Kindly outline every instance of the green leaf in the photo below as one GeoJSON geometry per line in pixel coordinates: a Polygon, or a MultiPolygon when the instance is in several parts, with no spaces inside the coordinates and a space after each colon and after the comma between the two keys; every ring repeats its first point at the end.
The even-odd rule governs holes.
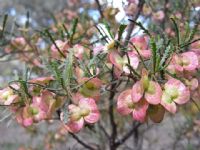
{"type": "Polygon", "coordinates": [[[135,49],[142,63],[144,68],[147,70],[148,70],[148,69],[145,63],[143,58],[139,52],[139,51],[136,46],[132,43],[130,43],[135,49]]]}
{"type": "Polygon", "coordinates": [[[55,77],[55,78],[63,88],[64,86],[64,84],[61,71],[59,70],[59,66],[58,62],[54,61],[50,62],[50,65],[48,66],[50,70],[55,77]]]}
{"type": "Polygon", "coordinates": [[[29,96],[31,95],[28,93],[28,88],[26,82],[20,81],[21,84],[25,93],[29,96]]]}
{"type": "Polygon", "coordinates": [[[163,69],[163,65],[164,66],[166,61],[169,57],[172,51],[171,48],[171,44],[169,44],[166,48],[164,52],[163,56],[160,62],[159,67],[161,69],[163,69]]]}
{"type": "Polygon", "coordinates": [[[29,20],[30,22],[29,18],[30,20],[30,14],[28,10],[27,12],[26,19],[27,19],[25,24],[25,28],[28,28],[30,23],[29,20]]]}
{"type": "Polygon", "coordinates": [[[153,70],[154,75],[156,70],[157,54],[157,47],[155,41],[156,40],[152,37],[151,39],[150,37],[150,45],[152,53],[152,60],[153,70]]]}
{"type": "Polygon", "coordinates": [[[155,65],[156,69],[154,70],[158,71],[159,70],[159,66],[161,59],[160,55],[158,55],[156,61],[156,67],[155,65]]]}
{"type": "Polygon", "coordinates": [[[64,30],[67,35],[68,40],[70,38],[70,34],[66,26],[64,25],[66,24],[61,25],[63,26],[64,30]]]}
{"type": "Polygon", "coordinates": [[[170,18],[172,21],[174,25],[177,39],[177,44],[178,46],[182,43],[179,42],[181,42],[180,33],[178,26],[174,18],[170,18]]]}
{"type": "Polygon", "coordinates": [[[103,25],[104,23],[105,27],[107,30],[112,39],[114,39],[114,37],[112,33],[111,34],[111,29],[109,24],[104,20],[103,25]]]}
{"type": "Polygon", "coordinates": [[[49,31],[50,30],[46,29],[45,32],[51,41],[53,43],[60,54],[61,56],[65,58],[66,57],[60,49],[56,43],[53,37],[49,31]]]}
{"type": "Polygon", "coordinates": [[[3,36],[5,29],[8,17],[8,14],[5,14],[4,17],[3,21],[3,25],[1,35],[3,36]]]}
{"type": "Polygon", "coordinates": [[[176,79],[182,81],[180,82],[184,82],[184,79],[180,78],[182,77],[179,77],[175,74],[170,73],[169,71],[165,70],[165,74],[166,73],[172,77],[176,79]]]}
{"type": "Polygon", "coordinates": [[[73,42],[73,38],[77,28],[78,22],[78,18],[76,18],[73,20],[72,27],[70,33],[70,42],[72,43],[73,42]]]}
{"type": "Polygon", "coordinates": [[[20,88],[20,93],[21,95],[24,100],[28,100],[28,96],[29,98],[33,97],[29,94],[27,83],[27,82],[19,78],[20,79],[16,82],[19,82],[20,88]]]}
{"type": "Polygon", "coordinates": [[[190,33],[186,41],[187,41],[187,43],[191,42],[191,41],[194,37],[194,36],[198,29],[198,25],[197,23],[190,33]]]}
{"type": "Polygon", "coordinates": [[[50,16],[52,20],[53,18],[53,22],[56,24],[58,24],[58,22],[55,16],[55,14],[50,11],[48,11],[48,12],[50,16]]]}
{"type": "Polygon", "coordinates": [[[190,31],[190,27],[188,22],[186,22],[186,24],[184,28],[185,28],[185,31],[184,40],[182,41],[186,42],[188,37],[189,37],[190,31]]]}
{"type": "Polygon", "coordinates": [[[127,26],[128,25],[122,24],[121,24],[119,28],[118,35],[118,41],[120,41],[123,33],[125,30],[127,26]]]}
{"type": "Polygon", "coordinates": [[[71,79],[73,75],[73,50],[71,49],[69,49],[69,53],[67,59],[66,57],[65,65],[62,76],[63,76],[63,79],[66,86],[69,85],[71,79]]]}
{"type": "Polygon", "coordinates": [[[149,31],[143,26],[141,22],[137,22],[133,20],[129,19],[128,20],[134,23],[142,29],[144,33],[150,36],[151,38],[151,35],[149,31]]]}

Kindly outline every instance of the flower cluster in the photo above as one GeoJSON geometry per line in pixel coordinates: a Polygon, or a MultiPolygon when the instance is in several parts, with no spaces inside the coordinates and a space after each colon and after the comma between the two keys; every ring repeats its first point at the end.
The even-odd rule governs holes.
{"type": "MultiPolygon", "coordinates": [[[[160,74],[152,71],[150,66],[148,66],[148,62],[152,63],[151,60],[153,56],[148,36],[137,36],[130,39],[127,47],[127,51],[122,52],[119,48],[120,44],[113,40],[105,45],[99,45],[93,48],[92,53],[86,48],[78,44],[72,45],[70,41],[56,40],[55,43],[50,46],[50,55],[52,60],[61,60],[68,59],[68,64],[73,59],[77,60],[72,66],[72,77],[74,77],[76,86],[70,89],[70,87],[65,87],[62,82],[64,78],[45,77],[33,79],[28,81],[29,86],[24,88],[23,84],[14,84],[0,91],[0,99],[2,104],[11,106],[11,110],[15,113],[16,120],[21,124],[26,127],[30,126],[43,120],[52,119],[56,111],[61,112],[61,114],[57,117],[64,122],[64,128],[73,133],[77,133],[83,128],[85,124],[95,124],[100,118],[100,111],[96,103],[102,100],[101,92],[104,91],[109,90],[111,87],[109,74],[99,75],[105,70],[102,70],[102,66],[87,68],[86,72],[77,61],[87,65],[91,63],[90,61],[85,58],[92,54],[96,57],[103,55],[107,56],[104,64],[108,70],[113,70],[113,76],[117,81],[127,77],[133,80],[131,83],[132,88],[125,88],[118,96],[116,103],[117,111],[122,115],[127,115],[131,114],[133,119],[140,122],[147,122],[149,117],[152,121],[157,123],[162,121],[166,110],[174,114],[177,110],[177,106],[187,103],[192,98],[198,95],[198,78],[196,74],[199,67],[199,55],[197,45],[192,45],[191,50],[180,53],[173,53],[165,62],[166,66],[161,81],[160,74]],[[58,96],[59,94],[52,90],[45,89],[50,82],[55,80],[60,80],[63,90],[68,92],[62,96],[58,96]],[[75,58],[70,58],[71,54],[75,58]]],[[[22,37],[15,40],[14,46],[21,47],[27,43],[22,37]]],[[[54,70],[57,74],[58,77],[60,76],[58,70],[54,70]]]]}
{"type": "MultiPolygon", "coordinates": [[[[127,25],[121,23],[119,27],[111,29],[109,24],[98,24],[96,27],[102,37],[91,32],[97,32],[91,27],[95,23],[88,21],[83,23],[82,20],[72,19],[79,14],[68,10],[63,10],[63,14],[59,14],[54,18],[62,20],[43,32],[44,37],[36,34],[30,38],[27,30],[24,35],[10,39],[9,45],[5,45],[4,54],[16,54],[17,58],[31,65],[34,75],[41,74],[48,74],[48,76],[34,79],[17,80],[8,87],[0,90],[0,104],[10,107],[18,123],[25,127],[27,127],[44,120],[50,120],[54,118],[61,120],[64,128],[73,133],[77,133],[86,125],[90,126],[99,121],[101,110],[98,105],[111,109],[116,108],[117,112],[122,115],[131,115],[134,120],[144,123],[150,118],[153,122],[160,123],[163,119],[166,111],[175,114],[179,106],[187,103],[192,99],[197,100],[200,94],[198,71],[200,64],[200,41],[190,42],[194,33],[192,32],[188,40],[186,36],[184,40],[169,39],[179,33],[165,23],[162,27],[167,34],[165,39],[156,35],[158,31],[148,31],[152,27],[144,28],[141,23],[131,22],[143,29],[145,34],[123,38],[127,25]],[[66,21],[73,22],[71,26],[66,21]],[[65,16],[67,16],[66,20],[61,19],[65,16]],[[118,33],[114,34],[117,28],[118,33]],[[103,34],[109,34],[108,36],[103,34]],[[90,41],[97,40],[93,42],[90,41]]],[[[166,12],[170,11],[174,12],[176,18],[180,19],[183,17],[179,11],[175,12],[171,10],[169,1],[165,4],[164,9],[160,8],[154,9],[142,1],[136,0],[128,0],[125,9],[125,13],[133,18],[133,14],[140,14],[154,24],[161,24],[167,21],[168,17],[166,12]]],[[[100,15],[111,23],[116,24],[115,17],[119,10],[108,5],[100,15]]],[[[109,109],[108,113],[114,113],[115,111],[109,109]]],[[[111,118],[116,114],[109,114],[111,118]]],[[[172,19],[176,27],[176,21],[172,19]]],[[[182,24],[180,30],[184,30],[182,24]]]]}
{"type": "MultiPolygon", "coordinates": [[[[174,54],[168,61],[167,59],[168,65],[165,72],[167,72],[165,76],[166,81],[164,83],[157,80],[155,74],[153,78],[144,68],[141,71],[141,79],[133,84],[132,89],[127,89],[119,94],[117,102],[117,109],[119,113],[123,115],[127,115],[132,114],[133,119],[138,121],[143,122],[147,121],[148,116],[153,122],[159,122],[163,119],[165,111],[166,110],[174,114],[177,110],[177,104],[180,105],[187,103],[190,99],[197,95],[193,94],[198,93],[198,89],[199,79],[196,75],[199,68],[199,55],[197,52],[198,50],[193,49],[184,53],[174,54]]],[[[145,55],[141,50],[145,48],[137,46],[138,48],[133,50],[139,52],[141,56],[145,59],[145,55]]],[[[111,59],[111,62],[117,67],[119,63],[111,59]]],[[[137,69],[138,68],[131,64],[131,57],[129,57],[130,61],[130,64],[133,69],[137,69]]],[[[131,41],[136,45],[139,44],[134,40],[131,41]]],[[[142,45],[145,45],[143,41],[138,42],[142,45]]],[[[149,51],[147,51],[149,57],[150,55],[149,51]]],[[[133,63],[138,65],[140,63],[136,62],[138,63],[133,63]]],[[[133,53],[132,50],[130,52],[133,53]]]]}
{"type": "Polygon", "coordinates": [[[49,83],[54,78],[50,77],[43,77],[39,78],[33,79],[29,81],[29,84],[36,84],[40,85],[40,86],[30,86],[28,89],[28,95],[22,95],[22,94],[21,90],[25,87],[22,87],[18,84],[14,84],[0,91],[0,103],[6,106],[9,106],[12,112],[13,112],[18,123],[25,127],[27,127],[33,125],[33,123],[38,123],[39,121],[51,119],[56,110],[63,105],[63,98],[58,97],[53,93],[47,90],[44,90],[40,87],[41,86],[49,83]]]}
{"type": "MultiPolygon", "coordinates": [[[[68,131],[71,132],[76,133],[80,131],[83,128],[84,124],[84,123],[93,124],[97,122],[99,120],[100,114],[96,104],[95,100],[91,98],[81,98],[78,102],[78,104],[77,105],[71,104],[68,106],[69,114],[69,120],[65,126],[68,131]]],[[[63,120],[63,116],[61,114],[61,120],[63,120]]]]}

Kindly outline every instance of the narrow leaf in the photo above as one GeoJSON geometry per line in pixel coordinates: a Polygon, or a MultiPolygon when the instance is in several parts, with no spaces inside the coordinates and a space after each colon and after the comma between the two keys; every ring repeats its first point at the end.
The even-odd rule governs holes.
{"type": "Polygon", "coordinates": [[[152,53],[152,59],[153,71],[154,75],[155,74],[156,68],[157,54],[157,47],[155,41],[154,37],[153,39],[152,37],[150,40],[150,45],[152,53]]]}
{"type": "Polygon", "coordinates": [[[151,38],[151,35],[149,31],[143,26],[141,22],[137,22],[133,20],[129,19],[128,20],[134,23],[142,29],[144,33],[150,36],[151,38]]]}
{"type": "Polygon", "coordinates": [[[1,35],[3,36],[5,29],[8,17],[8,14],[5,14],[4,17],[3,22],[3,26],[1,35]]]}
{"type": "Polygon", "coordinates": [[[73,51],[69,49],[69,53],[67,58],[66,58],[64,70],[62,76],[63,76],[64,82],[66,86],[69,85],[71,79],[73,75],[73,52],[72,54],[73,51]]]}
{"type": "Polygon", "coordinates": [[[122,24],[121,24],[119,28],[118,35],[118,41],[120,41],[123,33],[127,26],[128,25],[122,24]]]}
{"type": "Polygon", "coordinates": [[[77,28],[78,22],[78,18],[77,18],[73,20],[72,27],[70,33],[70,42],[72,43],[73,42],[73,38],[77,28]]]}
{"type": "Polygon", "coordinates": [[[179,47],[181,39],[180,38],[180,32],[177,24],[175,20],[173,19],[175,18],[171,18],[172,21],[174,25],[177,39],[177,44],[179,47]]]}
{"type": "Polygon", "coordinates": [[[105,27],[107,30],[111,38],[114,39],[114,37],[112,33],[111,34],[111,29],[109,24],[108,24],[105,20],[103,24],[105,25],[105,27]]]}
{"type": "Polygon", "coordinates": [[[53,37],[49,31],[48,30],[47,28],[45,31],[47,35],[50,39],[51,41],[55,46],[58,51],[61,55],[61,56],[65,58],[66,57],[60,49],[56,43],[53,37]]]}
{"type": "Polygon", "coordinates": [[[67,38],[70,38],[70,34],[66,26],[64,24],[62,25],[64,29],[64,30],[67,35],[67,38]]]}

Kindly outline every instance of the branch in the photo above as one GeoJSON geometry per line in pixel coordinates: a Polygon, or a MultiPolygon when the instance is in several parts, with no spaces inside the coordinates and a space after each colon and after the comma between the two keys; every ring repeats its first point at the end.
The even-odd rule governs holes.
{"type": "Polygon", "coordinates": [[[81,145],[86,148],[90,150],[96,150],[94,148],[90,146],[86,143],[81,140],[80,140],[78,136],[72,133],[69,134],[81,145]]]}
{"type": "Polygon", "coordinates": [[[200,41],[200,38],[198,38],[188,43],[181,45],[180,48],[183,48],[190,45],[190,44],[200,41]]]}
{"type": "MultiPolygon", "coordinates": [[[[113,149],[115,144],[115,140],[117,136],[117,126],[114,119],[114,113],[113,100],[115,95],[115,91],[112,90],[116,88],[114,87],[118,84],[116,83],[115,83],[111,85],[111,90],[109,100],[109,112],[110,122],[112,129],[112,131],[110,139],[110,149],[113,149]]],[[[112,67],[112,73],[111,71],[112,76],[112,80],[113,80],[114,74],[114,67],[112,67]]]]}
{"type": "Polygon", "coordinates": [[[101,16],[101,18],[105,18],[104,17],[101,5],[100,4],[99,0],[95,0],[98,7],[99,12],[101,16]]]}
{"type": "Polygon", "coordinates": [[[100,122],[98,123],[100,124],[98,124],[100,128],[108,139],[110,138],[110,137],[106,130],[100,122]]]}
{"type": "Polygon", "coordinates": [[[115,143],[116,148],[117,147],[124,143],[125,141],[131,137],[133,133],[137,130],[140,125],[141,125],[143,124],[139,123],[134,126],[133,127],[129,132],[125,134],[122,138],[115,143]]]}
{"type": "Polygon", "coordinates": [[[63,58],[66,58],[65,54],[62,52],[56,43],[50,32],[49,32],[47,28],[45,31],[49,38],[56,48],[57,50],[63,58]]]}
{"type": "MultiPolygon", "coordinates": [[[[131,35],[133,31],[135,23],[134,22],[130,22],[130,23],[127,30],[127,34],[125,38],[125,41],[124,46],[127,46],[129,41],[131,37],[131,35]]],[[[145,0],[140,0],[138,5],[138,9],[136,13],[134,18],[132,20],[136,21],[139,17],[142,10],[143,6],[145,2],[145,0]]]]}

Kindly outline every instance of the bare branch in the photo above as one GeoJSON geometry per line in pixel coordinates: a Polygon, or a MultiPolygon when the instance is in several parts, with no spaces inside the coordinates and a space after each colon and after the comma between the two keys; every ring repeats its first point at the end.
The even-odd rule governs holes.
{"type": "Polygon", "coordinates": [[[95,0],[98,7],[99,12],[101,16],[101,18],[105,18],[104,17],[101,5],[100,4],[99,0],[95,0]]]}
{"type": "Polygon", "coordinates": [[[139,123],[136,123],[138,124],[134,125],[132,129],[128,132],[119,140],[115,143],[116,148],[117,147],[124,143],[125,141],[129,139],[138,128],[138,127],[143,124],[139,123]]]}
{"type": "Polygon", "coordinates": [[[72,133],[69,134],[80,144],[84,147],[90,150],[94,150],[96,149],[90,146],[86,143],[81,140],[78,136],[72,133]]]}
{"type": "MultiPolygon", "coordinates": [[[[127,46],[129,41],[131,37],[131,35],[133,31],[135,24],[134,22],[130,22],[130,23],[127,30],[127,34],[125,38],[125,41],[124,46],[127,46]]],[[[143,6],[145,2],[145,0],[140,0],[138,5],[138,9],[133,19],[132,20],[136,21],[139,17],[142,10],[143,6]]]]}

